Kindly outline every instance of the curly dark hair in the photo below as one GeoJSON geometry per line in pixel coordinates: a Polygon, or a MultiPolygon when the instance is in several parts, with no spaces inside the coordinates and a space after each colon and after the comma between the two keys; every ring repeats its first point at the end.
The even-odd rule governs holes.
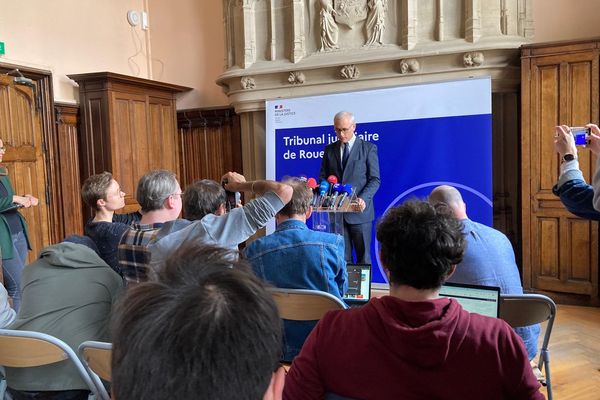
{"type": "Polygon", "coordinates": [[[459,264],[462,260],[466,243],[462,230],[462,223],[452,215],[451,211],[446,207],[437,207],[423,201],[415,200],[410,200],[400,206],[389,209],[377,224],[376,235],[381,247],[381,261],[390,274],[390,283],[407,285],[421,290],[439,288],[445,281],[453,265],[459,264]]]}

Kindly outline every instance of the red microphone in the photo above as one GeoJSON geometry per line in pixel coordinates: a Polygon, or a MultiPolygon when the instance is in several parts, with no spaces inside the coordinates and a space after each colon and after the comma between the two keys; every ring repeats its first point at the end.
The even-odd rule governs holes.
{"type": "Polygon", "coordinates": [[[329,188],[328,195],[331,196],[333,191],[333,186],[338,183],[338,180],[336,176],[335,175],[331,175],[327,178],[327,182],[330,184],[329,188]]]}
{"type": "Polygon", "coordinates": [[[309,188],[314,190],[318,185],[317,186],[317,182],[315,178],[308,178],[307,181],[307,185],[309,188]]]}

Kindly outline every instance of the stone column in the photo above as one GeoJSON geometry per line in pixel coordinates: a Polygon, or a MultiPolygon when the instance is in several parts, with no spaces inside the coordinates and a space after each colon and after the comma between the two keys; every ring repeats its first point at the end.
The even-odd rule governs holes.
{"type": "Polygon", "coordinates": [[[468,41],[473,43],[477,41],[481,38],[481,5],[480,0],[466,0],[465,3],[466,18],[465,25],[465,39],[468,41]]]}

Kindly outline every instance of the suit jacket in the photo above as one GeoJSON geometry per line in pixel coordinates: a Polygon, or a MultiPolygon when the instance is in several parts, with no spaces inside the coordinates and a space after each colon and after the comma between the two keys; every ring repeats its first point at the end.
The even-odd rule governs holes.
{"type": "Polygon", "coordinates": [[[374,219],[374,214],[373,197],[377,191],[380,185],[379,164],[376,145],[356,137],[356,140],[350,152],[346,167],[342,170],[341,153],[341,144],[339,140],[326,146],[325,148],[320,170],[319,181],[324,180],[330,175],[335,175],[341,183],[347,184],[351,184],[355,194],[364,200],[367,205],[363,213],[347,213],[343,216],[346,223],[353,224],[359,224],[369,222],[374,219]]]}

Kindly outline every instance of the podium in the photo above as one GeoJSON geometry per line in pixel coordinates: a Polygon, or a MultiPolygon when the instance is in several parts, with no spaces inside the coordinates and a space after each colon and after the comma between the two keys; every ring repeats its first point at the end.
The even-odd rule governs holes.
{"type": "Polygon", "coordinates": [[[343,236],[344,232],[343,216],[347,213],[356,213],[361,212],[358,206],[356,195],[354,194],[350,197],[341,198],[340,196],[325,196],[318,199],[317,203],[314,207],[311,219],[312,221],[312,230],[339,234],[343,236]]]}

